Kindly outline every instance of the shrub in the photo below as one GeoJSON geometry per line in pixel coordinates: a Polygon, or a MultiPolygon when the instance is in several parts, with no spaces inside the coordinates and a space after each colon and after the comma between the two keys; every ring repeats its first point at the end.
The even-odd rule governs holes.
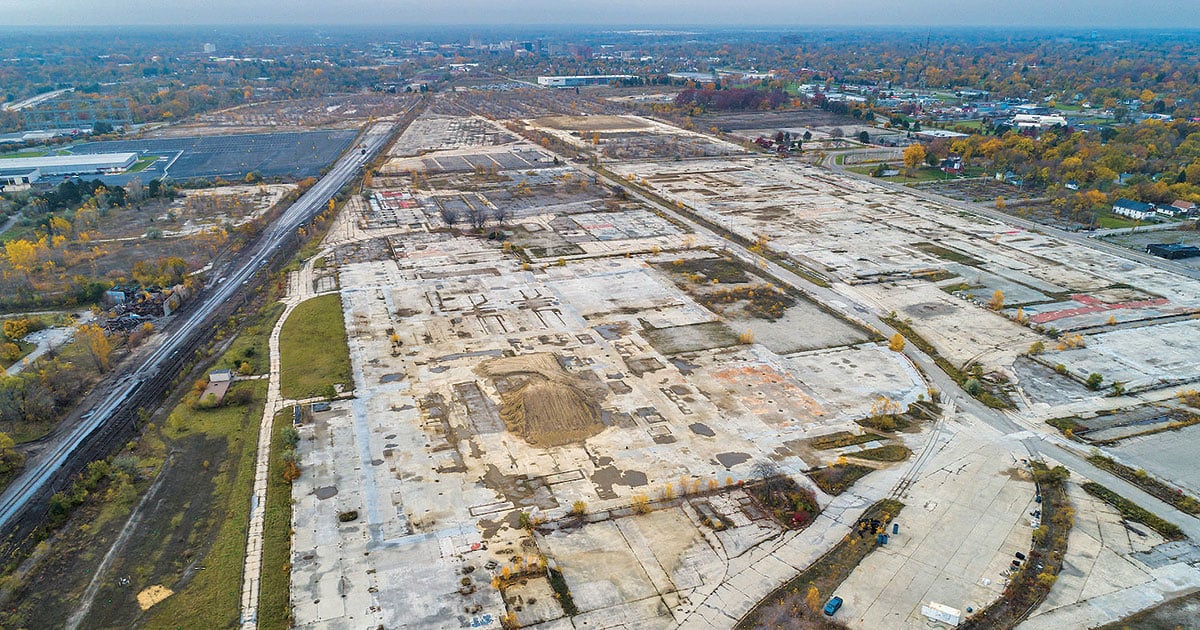
{"type": "Polygon", "coordinates": [[[289,447],[294,448],[298,443],[300,439],[299,431],[295,427],[289,426],[285,426],[281,432],[281,436],[285,444],[289,447]]]}
{"type": "Polygon", "coordinates": [[[128,475],[131,478],[136,478],[140,468],[140,460],[136,455],[128,454],[123,454],[113,458],[112,463],[113,468],[128,475]]]}

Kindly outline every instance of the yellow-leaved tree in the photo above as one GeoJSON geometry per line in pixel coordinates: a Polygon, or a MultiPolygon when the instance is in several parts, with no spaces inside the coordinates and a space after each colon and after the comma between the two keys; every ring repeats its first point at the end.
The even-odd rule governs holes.
{"type": "Polygon", "coordinates": [[[906,167],[910,169],[916,169],[924,163],[926,158],[926,152],[923,146],[919,143],[914,143],[906,148],[903,153],[903,161],[906,167]]]}
{"type": "Polygon", "coordinates": [[[93,323],[80,327],[75,334],[83,349],[91,359],[96,370],[102,373],[107,371],[111,366],[112,347],[105,331],[99,326],[93,323]]]}

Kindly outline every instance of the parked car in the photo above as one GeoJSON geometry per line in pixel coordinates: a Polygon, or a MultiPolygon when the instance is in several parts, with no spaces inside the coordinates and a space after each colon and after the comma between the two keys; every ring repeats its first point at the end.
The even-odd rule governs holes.
{"type": "Polygon", "coordinates": [[[843,603],[843,599],[841,597],[835,596],[828,601],[824,608],[824,614],[828,616],[833,616],[841,607],[843,603]]]}

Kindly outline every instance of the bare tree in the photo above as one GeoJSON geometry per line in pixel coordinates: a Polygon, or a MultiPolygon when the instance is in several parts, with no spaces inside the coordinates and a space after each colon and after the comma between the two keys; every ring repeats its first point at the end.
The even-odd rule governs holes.
{"type": "Polygon", "coordinates": [[[136,204],[142,201],[145,197],[145,189],[140,178],[135,176],[126,185],[127,196],[132,203],[136,204]]]}
{"type": "Polygon", "coordinates": [[[497,206],[492,211],[492,216],[499,226],[503,227],[508,220],[512,218],[512,211],[509,209],[502,206],[497,206]]]}
{"type": "Polygon", "coordinates": [[[445,224],[452,227],[459,221],[460,217],[457,209],[450,207],[442,206],[440,209],[440,215],[445,224]]]}
{"type": "Polygon", "coordinates": [[[769,460],[760,460],[755,463],[752,470],[752,475],[762,479],[767,494],[772,494],[786,490],[788,486],[785,475],[781,467],[776,463],[769,460]]]}
{"type": "Polygon", "coordinates": [[[467,219],[470,225],[476,230],[481,229],[484,227],[487,221],[487,215],[482,210],[482,209],[473,205],[469,205],[467,213],[467,219]]]}

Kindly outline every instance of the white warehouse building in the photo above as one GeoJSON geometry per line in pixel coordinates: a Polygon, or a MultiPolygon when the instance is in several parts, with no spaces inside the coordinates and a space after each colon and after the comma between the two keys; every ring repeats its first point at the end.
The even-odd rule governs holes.
{"type": "Polygon", "coordinates": [[[37,170],[41,178],[58,176],[111,173],[123,172],[133,166],[138,158],[138,154],[133,152],[117,153],[85,154],[3,159],[2,166],[7,170],[23,169],[27,171],[37,170]]]}

